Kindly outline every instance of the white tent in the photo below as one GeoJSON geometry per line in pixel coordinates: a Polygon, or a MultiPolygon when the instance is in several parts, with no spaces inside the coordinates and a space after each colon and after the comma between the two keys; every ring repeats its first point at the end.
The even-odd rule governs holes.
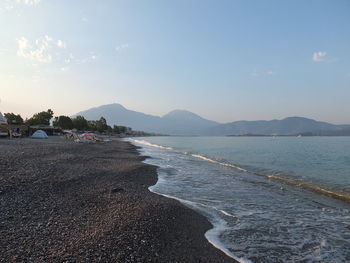
{"type": "Polygon", "coordinates": [[[48,136],[45,131],[41,130],[37,130],[31,137],[31,138],[40,139],[47,139],[48,137],[48,136]]]}
{"type": "Polygon", "coordinates": [[[7,122],[5,118],[4,117],[0,111],[0,124],[7,124],[7,122]]]}

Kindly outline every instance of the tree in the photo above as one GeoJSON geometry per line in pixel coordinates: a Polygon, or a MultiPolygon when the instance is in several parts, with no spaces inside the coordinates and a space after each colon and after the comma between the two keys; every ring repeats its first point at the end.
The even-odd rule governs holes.
{"type": "Polygon", "coordinates": [[[43,111],[35,114],[29,119],[26,120],[26,124],[29,125],[49,125],[54,113],[53,112],[51,109],[46,110],[48,111],[43,111]]]}
{"type": "Polygon", "coordinates": [[[113,128],[113,132],[118,134],[127,133],[129,131],[131,131],[131,128],[124,126],[118,126],[114,125],[113,128]]]}
{"type": "Polygon", "coordinates": [[[115,125],[113,127],[113,132],[117,134],[119,134],[120,133],[119,128],[119,126],[115,125]]]}
{"type": "Polygon", "coordinates": [[[55,119],[53,123],[54,126],[57,126],[63,129],[72,129],[73,127],[73,122],[71,118],[70,117],[61,115],[62,116],[56,117],[55,118],[55,119]]]}
{"type": "Polygon", "coordinates": [[[106,119],[103,117],[102,116],[99,120],[87,121],[88,125],[88,129],[92,131],[97,131],[101,133],[104,132],[110,131],[111,129],[111,127],[107,125],[106,119]]]}
{"type": "Polygon", "coordinates": [[[5,113],[4,116],[7,120],[7,123],[10,124],[19,124],[19,125],[24,123],[23,119],[19,114],[17,115],[13,113],[5,113]]]}
{"type": "Polygon", "coordinates": [[[82,116],[76,116],[76,117],[72,119],[73,127],[74,128],[76,128],[78,130],[87,130],[88,128],[88,123],[86,119],[82,116]]]}
{"type": "Polygon", "coordinates": [[[89,120],[88,122],[87,120],[87,129],[90,131],[97,131],[97,121],[93,120],[89,120]]]}
{"type": "Polygon", "coordinates": [[[96,130],[99,132],[106,132],[108,130],[108,126],[105,118],[103,117],[101,117],[100,120],[96,121],[96,130]]]}

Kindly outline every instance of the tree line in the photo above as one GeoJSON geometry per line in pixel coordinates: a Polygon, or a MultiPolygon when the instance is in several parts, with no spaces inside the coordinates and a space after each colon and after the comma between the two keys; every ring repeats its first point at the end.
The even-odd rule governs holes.
{"type": "MultiPolygon", "coordinates": [[[[58,127],[62,129],[76,129],[82,131],[91,131],[103,133],[110,133],[125,134],[127,133],[135,135],[136,134],[144,134],[146,133],[133,131],[130,127],[115,125],[112,127],[108,125],[106,120],[103,116],[98,120],[87,120],[82,116],[78,116],[71,118],[68,116],[60,115],[62,116],[54,117],[53,126],[58,127]]],[[[26,125],[30,126],[35,125],[50,125],[50,122],[54,115],[54,112],[50,109],[35,114],[31,117],[24,120],[23,119],[20,114],[9,113],[5,113],[4,116],[7,120],[8,124],[21,125],[26,125]]]]}
{"type": "Polygon", "coordinates": [[[63,129],[71,129],[84,130],[94,131],[102,133],[104,132],[109,133],[131,133],[132,129],[128,127],[115,125],[112,127],[108,125],[106,120],[103,116],[98,120],[87,120],[82,116],[77,116],[73,118],[71,118],[67,116],[62,115],[54,118],[53,125],[59,127],[63,129]]]}

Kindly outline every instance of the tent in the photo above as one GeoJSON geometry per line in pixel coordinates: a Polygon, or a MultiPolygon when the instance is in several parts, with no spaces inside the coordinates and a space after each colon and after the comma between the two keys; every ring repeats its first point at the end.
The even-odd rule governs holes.
{"type": "Polygon", "coordinates": [[[48,136],[45,131],[41,130],[37,130],[31,137],[31,138],[40,139],[47,139],[48,137],[48,136]]]}
{"type": "Polygon", "coordinates": [[[5,118],[4,117],[0,111],[0,124],[7,124],[7,122],[5,118]]]}

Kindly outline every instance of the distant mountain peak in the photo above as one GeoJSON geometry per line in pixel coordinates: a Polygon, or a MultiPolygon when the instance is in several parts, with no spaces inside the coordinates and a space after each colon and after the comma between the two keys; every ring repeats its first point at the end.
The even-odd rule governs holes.
{"type": "MultiPolygon", "coordinates": [[[[101,107],[108,108],[121,109],[126,110],[126,108],[122,105],[118,103],[111,103],[113,104],[108,104],[100,106],[101,107]]],[[[98,106],[97,108],[99,108],[98,106]]]]}
{"type": "Polygon", "coordinates": [[[290,116],[292,117],[287,117],[283,119],[282,120],[282,121],[287,120],[297,120],[312,121],[316,121],[314,120],[309,118],[297,116],[290,116]]]}
{"type": "Polygon", "coordinates": [[[203,130],[217,125],[218,123],[213,121],[207,120],[194,113],[184,110],[175,110],[170,112],[162,117],[147,114],[127,109],[119,103],[114,103],[92,108],[75,114],[75,116],[80,115],[84,116],[87,120],[94,120],[98,119],[102,116],[105,117],[109,125],[122,125],[130,127],[136,130],[140,130],[148,132],[153,132],[162,134],[177,135],[199,135],[203,130]]]}
{"type": "Polygon", "coordinates": [[[185,110],[181,109],[177,109],[170,112],[163,116],[163,118],[181,119],[193,120],[194,119],[203,119],[202,117],[192,112],[185,110]]]}

